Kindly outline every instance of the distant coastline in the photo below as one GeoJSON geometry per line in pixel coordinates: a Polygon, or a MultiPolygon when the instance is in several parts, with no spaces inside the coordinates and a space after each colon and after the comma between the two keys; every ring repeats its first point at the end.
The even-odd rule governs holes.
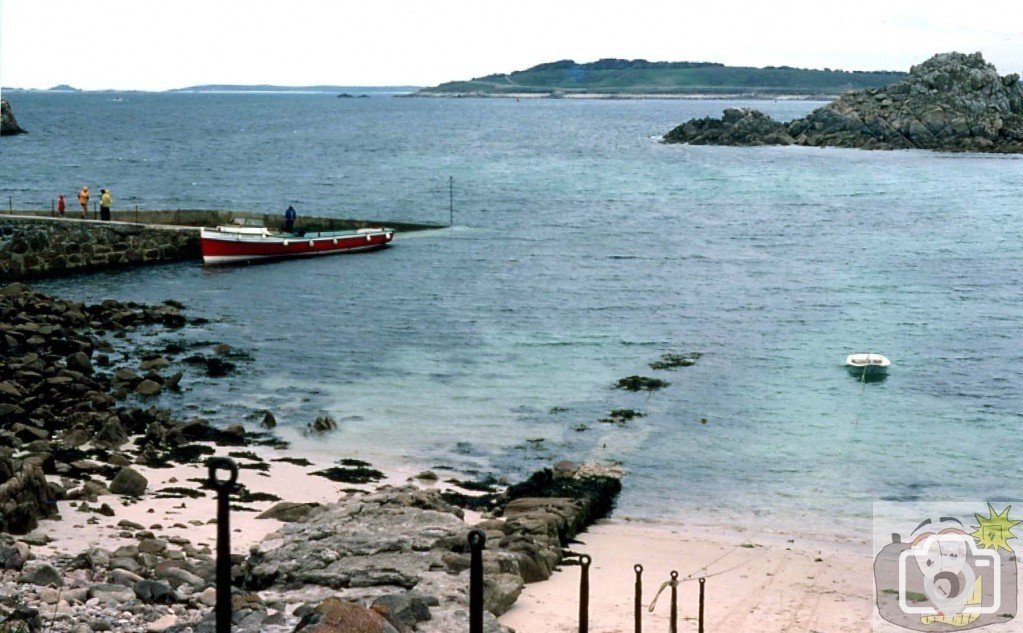
{"type": "Polygon", "coordinates": [[[523,70],[489,75],[468,80],[451,81],[417,91],[409,96],[426,97],[480,97],[619,98],[732,99],[740,98],[763,99],[827,99],[852,90],[883,87],[901,80],[907,73],[899,71],[848,71],[837,69],[807,69],[784,66],[749,67],[731,66],[713,62],[671,62],[617,59],[602,59],[595,62],[586,63],[564,60],[540,64],[523,70]]]}
{"type": "Polygon", "coordinates": [[[752,100],[775,101],[829,101],[835,96],[827,93],[810,94],[784,93],[771,94],[763,93],[629,93],[599,93],[591,92],[567,93],[512,93],[508,92],[498,93],[464,92],[437,93],[420,91],[396,96],[407,98],[418,98],[437,99],[441,98],[458,99],[480,98],[485,99],[529,99],[533,100],[546,99],[589,100],[752,100]]]}
{"type": "Polygon", "coordinates": [[[64,84],[46,89],[9,87],[0,87],[1,92],[59,93],[92,94],[115,93],[150,93],[154,94],[177,93],[217,93],[270,94],[285,93],[308,94],[329,94],[334,95],[343,93],[384,95],[385,94],[403,94],[413,92],[421,88],[417,86],[342,86],[324,85],[302,86],[283,86],[267,84],[249,85],[219,84],[199,85],[163,90],[109,89],[84,90],[64,84]]]}

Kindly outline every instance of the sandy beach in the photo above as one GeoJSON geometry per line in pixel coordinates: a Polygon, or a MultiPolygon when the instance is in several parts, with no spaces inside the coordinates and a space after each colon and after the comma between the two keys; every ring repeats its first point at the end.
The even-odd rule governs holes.
{"type": "MultiPolygon", "coordinates": [[[[136,540],[131,532],[118,525],[122,521],[129,521],[168,536],[185,536],[194,544],[215,547],[216,537],[217,498],[215,492],[199,490],[197,479],[206,479],[209,472],[203,463],[173,465],[169,468],[155,468],[137,464],[134,468],[148,480],[148,494],[137,500],[117,495],[102,495],[98,503],[107,503],[115,510],[114,516],[79,513],[76,502],[64,500],[57,502],[62,521],[42,521],[33,534],[45,534],[51,541],[37,550],[41,555],[81,551],[89,547],[115,548],[136,540]],[[162,498],[157,494],[161,489],[183,487],[205,495],[197,498],[162,498]]],[[[238,482],[250,491],[272,495],[284,501],[299,503],[333,503],[346,495],[345,489],[371,490],[386,484],[403,484],[410,473],[392,468],[383,480],[369,485],[343,484],[310,473],[330,466],[335,462],[314,453],[297,454],[268,447],[246,447],[245,452],[258,456],[268,468],[264,471],[246,467],[260,462],[241,458],[232,458],[240,466],[238,482]],[[312,464],[305,466],[279,461],[282,457],[308,460],[312,464]]],[[[232,550],[242,554],[284,523],[273,518],[258,519],[259,514],[275,505],[278,501],[253,501],[238,505],[249,510],[231,512],[232,550]]],[[[226,457],[239,449],[205,444],[214,450],[217,457],[226,457]]]]}
{"type": "MultiPolygon", "coordinates": [[[[573,550],[591,555],[589,630],[600,633],[634,632],[634,564],[643,564],[643,630],[665,630],[669,624],[670,588],[664,588],[651,613],[648,609],[657,591],[675,569],[679,572],[678,601],[680,630],[696,630],[698,607],[698,576],[709,576],[705,588],[705,626],[707,631],[759,631],[765,633],[788,631],[862,632],[871,630],[871,560],[868,544],[837,545],[762,539],[755,534],[705,529],[688,529],[678,525],[629,521],[614,518],[600,522],[579,536],[573,550]]],[[[515,606],[499,620],[522,633],[560,633],[577,630],[580,568],[565,567],[545,582],[527,585],[515,606]]]]}
{"type": "MultiPolygon", "coordinates": [[[[643,624],[649,631],[668,627],[670,607],[670,587],[665,586],[654,604],[655,597],[673,570],[679,572],[679,622],[697,625],[699,576],[707,575],[705,622],[708,630],[724,630],[861,632],[871,629],[871,560],[867,543],[835,544],[810,541],[789,542],[773,534],[764,536],[722,527],[686,528],[679,524],[611,517],[589,528],[569,549],[592,556],[590,572],[590,631],[605,633],[634,631],[634,564],[643,564],[643,624]]],[[[161,499],[152,493],[135,502],[113,494],[100,497],[116,510],[113,517],[79,513],[67,500],[59,502],[62,521],[44,521],[34,534],[49,536],[50,542],[32,549],[41,556],[80,551],[93,546],[113,549],[136,540],[135,534],[117,523],[128,520],[168,537],[183,536],[198,546],[215,547],[216,496],[210,493],[198,499],[161,499]]],[[[346,495],[345,488],[372,490],[384,484],[405,484],[412,473],[390,465],[383,481],[361,486],[337,483],[308,473],[331,464],[323,456],[308,452],[299,455],[266,447],[250,447],[249,451],[269,465],[268,471],[240,468],[239,481],[251,491],[267,493],[295,502],[333,503],[346,495]],[[274,460],[283,457],[309,459],[313,464],[304,466],[274,460]]],[[[565,564],[547,581],[527,584],[515,605],[499,621],[521,633],[563,633],[577,628],[580,567],[565,564]]],[[[267,501],[244,504],[257,512],[232,511],[232,551],[242,554],[284,524],[278,520],[257,518],[259,513],[277,503],[267,501]]],[[[206,477],[206,468],[198,463],[165,468],[137,467],[149,480],[150,492],[173,486],[195,486],[189,480],[206,477]]],[[[473,524],[481,518],[477,513],[468,513],[466,521],[473,524]]],[[[420,488],[450,487],[418,481],[420,488]]],[[[227,456],[231,450],[216,446],[217,456],[227,456]]],[[[236,459],[242,465],[252,460],[236,459]]]]}

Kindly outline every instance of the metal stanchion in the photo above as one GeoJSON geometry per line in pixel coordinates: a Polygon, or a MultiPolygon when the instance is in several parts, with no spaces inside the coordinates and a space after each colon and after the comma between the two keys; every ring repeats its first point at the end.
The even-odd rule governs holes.
{"type": "Polygon", "coordinates": [[[483,560],[482,553],[487,539],[483,530],[475,529],[468,534],[468,541],[470,548],[470,586],[469,591],[470,633],[483,633],[484,588],[483,579],[483,560]]]}
{"type": "Polygon", "coordinates": [[[643,566],[640,564],[635,564],[634,569],[636,575],[635,584],[634,611],[635,629],[635,633],[642,633],[642,580],[643,566]]]}
{"type": "Polygon", "coordinates": [[[591,562],[591,556],[583,554],[580,558],[581,573],[580,580],[579,620],[578,633],[588,633],[589,592],[589,569],[591,562]]]}
{"type": "Polygon", "coordinates": [[[231,574],[230,521],[230,495],[234,490],[238,475],[238,468],[234,461],[228,458],[216,457],[208,461],[209,478],[208,483],[217,493],[218,508],[217,515],[216,599],[215,615],[216,619],[216,633],[230,633],[232,616],[231,574]],[[229,479],[218,479],[217,470],[225,470],[229,472],[229,479]]]}
{"type": "Polygon", "coordinates": [[[699,602],[698,625],[698,633],[704,633],[704,615],[705,593],[705,588],[706,578],[702,577],[699,580],[699,602]]]}
{"type": "Polygon", "coordinates": [[[678,572],[673,570],[670,575],[671,579],[671,592],[670,615],[669,629],[670,633],[678,633],[678,605],[677,598],[678,572]]]}

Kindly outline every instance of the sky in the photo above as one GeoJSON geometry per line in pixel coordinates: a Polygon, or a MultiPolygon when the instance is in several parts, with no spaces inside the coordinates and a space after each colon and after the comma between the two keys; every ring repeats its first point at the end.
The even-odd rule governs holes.
{"type": "Polygon", "coordinates": [[[426,85],[527,68],[538,63],[566,59],[584,62],[607,57],[669,61],[709,61],[748,66],[782,65],[853,70],[904,70],[940,51],[980,52],[1004,74],[1023,71],[1023,1],[872,0],[718,1],[606,0],[277,0],[0,0],[0,86],[45,89],[62,83],[83,89],[161,90],[204,84],[338,85],[343,86],[426,85]]]}

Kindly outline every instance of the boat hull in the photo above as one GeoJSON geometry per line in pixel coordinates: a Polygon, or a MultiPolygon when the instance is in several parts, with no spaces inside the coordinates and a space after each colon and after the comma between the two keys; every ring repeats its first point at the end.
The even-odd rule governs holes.
{"type": "Polygon", "coordinates": [[[846,359],[845,366],[851,375],[864,381],[881,380],[886,377],[891,361],[882,355],[873,353],[850,354],[846,359]]]}
{"type": "Polygon", "coordinates": [[[383,229],[341,234],[318,234],[310,236],[277,235],[265,233],[257,234],[209,229],[203,229],[201,237],[201,247],[204,265],[218,265],[346,253],[365,252],[386,247],[393,238],[393,230],[383,229]]]}

